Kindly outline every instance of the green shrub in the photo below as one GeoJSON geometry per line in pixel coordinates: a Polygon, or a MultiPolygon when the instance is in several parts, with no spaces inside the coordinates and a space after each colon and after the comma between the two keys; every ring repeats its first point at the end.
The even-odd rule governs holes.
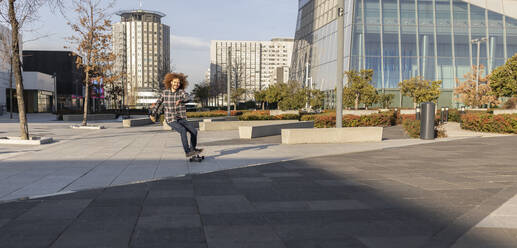
{"type": "MultiPolygon", "coordinates": [[[[407,118],[403,118],[402,124],[405,131],[408,136],[412,138],[419,138],[420,136],[420,120],[416,120],[413,114],[412,117],[408,117],[410,116],[406,114],[407,118]]],[[[446,133],[442,128],[442,127],[438,125],[438,120],[435,120],[435,137],[440,138],[442,138],[447,137],[446,133]]]]}
{"type": "Polygon", "coordinates": [[[503,108],[506,109],[513,109],[517,108],[517,97],[514,97],[510,98],[503,104],[503,108]]]}
{"type": "MultiPolygon", "coordinates": [[[[189,118],[193,118],[212,117],[227,116],[227,111],[223,110],[215,110],[217,111],[213,111],[195,112],[187,112],[187,117],[189,118]]],[[[242,115],[243,113],[243,111],[237,111],[233,110],[230,112],[231,116],[235,116],[242,115]]]]}
{"type": "Polygon", "coordinates": [[[194,118],[211,117],[226,116],[227,114],[227,112],[222,110],[218,110],[216,111],[195,112],[187,112],[187,117],[190,118],[194,118]]]}
{"type": "Polygon", "coordinates": [[[449,109],[449,112],[448,121],[456,122],[460,122],[461,120],[461,115],[459,110],[457,109],[449,109]]]}
{"type": "MultiPolygon", "coordinates": [[[[382,113],[362,116],[352,115],[343,115],[343,127],[356,127],[377,126],[381,126],[383,127],[395,125],[396,119],[393,112],[386,112],[382,113]]],[[[324,128],[335,127],[336,119],[335,113],[328,113],[312,115],[303,115],[301,118],[302,121],[308,121],[313,120],[316,128],[324,128]]]]}
{"type": "Polygon", "coordinates": [[[245,114],[244,114],[238,117],[238,119],[242,121],[257,120],[273,120],[275,119],[274,116],[264,115],[245,114]]]}
{"type": "Polygon", "coordinates": [[[274,116],[276,118],[274,119],[283,120],[298,120],[300,119],[300,115],[296,114],[283,114],[274,116]]]}
{"type": "Polygon", "coordinates": [[[421,121],[410,118],[407,118],[402,121],[402,123],[403,127],[407,135],[412,138],[419,138],[420,136],[420,122],[421,121]]]}
{"type": "Polygon", "coordinates": [[[480,132],[509,133],[517,133],[517,114],[511,114],[495,115],[487,113],[468,113],[462,116],[461,128],[465,129],[480,132]]]}

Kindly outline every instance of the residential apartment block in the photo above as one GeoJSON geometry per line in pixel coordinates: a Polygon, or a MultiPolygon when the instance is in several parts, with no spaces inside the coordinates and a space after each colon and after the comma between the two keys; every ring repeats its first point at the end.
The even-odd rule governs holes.
{"type": "Polygon", "coordinates": [[[228,67],[230,70],[231,88],[242,88],[246,89],[246,100],[252,100],[254,91],[263,89],[276,82],[287,82],[288,78],[293,46],[293,39],[285,38],[276,38],[269,41],[241,41],[215,40],[211,41],[210,58],[211,63],[210,68],[210,84],[214,95],[222,95],[226,93],[227,83],[228,67]]]}
{"type": "Polygon", "coordinates": [[[122,79],[120,83],[124,86],[124,105],[134,108],[142,108],[154,103],[159,95],[161,85],[165,74],[170,71],[170,27],[161,23],[161,18],[166,15],[157,11],[137,10],[132,10],[128,11],[120,11],[116,13],[121,17],[121,21],[113,25],[113,44],[117,59],[115,67],[117,71],[122,73],[122,79]]]}

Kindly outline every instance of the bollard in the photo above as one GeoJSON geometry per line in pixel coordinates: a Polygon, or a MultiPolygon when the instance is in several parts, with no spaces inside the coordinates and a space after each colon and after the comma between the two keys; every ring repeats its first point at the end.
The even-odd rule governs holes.
{"type": "Polygon", "coordinates": [[[416,119],[416,120],[420,120],[421,111],[420,110],[420,106],[417,106],[416,109],[416,117],[415,115],[416,119]]]}
{"type": "Polygon", "coordinates": [[[465,113],[465,106],[462,106],[460,110],[460,119],[459,120],[461,124],[462,122],[462,118],[465,113]]]}
{"type": "Polygon", "coordinates": [[[420,138],[426,140],[431,140],[435,138],[434,124],[435,120],[435,104],[431,102],[425,102],[420,105],[421,109],[420,130],[420,138]]]}
{"type": "Polygon", "coordinates": [[[444,123],[444,118],[445,120],[444,114],[445,116],[445,108],[443,107],[441,107],[440,112],[440,118],[439,122],[440,124],[444,123]]]}

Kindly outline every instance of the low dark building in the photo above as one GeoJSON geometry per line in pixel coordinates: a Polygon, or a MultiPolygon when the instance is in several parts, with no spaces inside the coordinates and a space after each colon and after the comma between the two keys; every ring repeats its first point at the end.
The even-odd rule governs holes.
{"type": "Polygon", "coordinates": [[[23,70],[40,72],[52,75],[56,74],[56,82],[58,105],[58,109],[62,110],[65,109],[79,109],[82,104],[83,92],[83,73],[76,66],[77,55],[69,51],[54,51],[32,50],[23,50],[23,70]]]}

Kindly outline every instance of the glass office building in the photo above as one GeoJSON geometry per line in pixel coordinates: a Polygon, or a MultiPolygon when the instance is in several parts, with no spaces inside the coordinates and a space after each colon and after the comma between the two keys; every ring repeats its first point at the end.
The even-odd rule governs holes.
{"type": "Polygon", "coordinates": [[[471,69],[472,65],[476,65],[479,56],[479,63],[485,66],[488,72],[503,64],[507,59],[517,52],[517,13],[516,4],[509,0],[474,1],[470,0],[299,0],[299,8],[290,78],[308,86],[324,90],[334,90],[336,77],[337,31],[337,1],[344,1],[345,33],[345,61],[343,70],[374,69],[374,77],[371,83],[381,91],[395,94],[394,106],[412,107],[411,99],[407,97],[399,98],[398,82],[418,75],[430,80],[442,80],[442,94],[439,100],[439,105],[457,106],[451,93],[456,85],[455,78],[463,79],[463,75],[471,69]],[[479,54],[477,45],[470,41],[480,38],[487,38],[480,45],[479,54]]]}

